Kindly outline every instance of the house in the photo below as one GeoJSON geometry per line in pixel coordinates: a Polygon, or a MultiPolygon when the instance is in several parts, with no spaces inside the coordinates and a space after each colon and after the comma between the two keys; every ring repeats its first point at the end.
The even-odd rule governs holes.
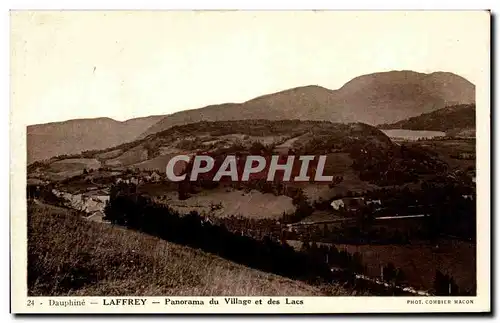
{"type": "Polygon", "coordinates": [[[331,206],[336,210],[339,210],[340,208],[344,208],[344,203],[342,199],[336,199],[338,200],[334,200],[331,202],[331,206]]]}
{"type": "Polygon", "coordinates": [[[153,172],[150,177],[150,181],[155,182],[157,182],[161,180],[161,176],[156,172],[153,172]]]}
{"type": "Polygon", "coordinates": [[[337,210],[343,209],[349,211],[353,211],[357,210],[361,208],[366,205],[365,204],[364,197],[346,197],[339,199],[331,201],[331,205],[335,210],[339,211],[337,210]]]}
{"type": "Polygon", "coordinates": [[[475,159],[475,155],[474,153],[470,153],[464,152],[466,153],[460,153],[458,156],[459,159],[465,159],[470,160],[475,159]]]}
{"type": "Polygon", "coordinates": [[[371,205],[378,206],[376,205],[380,206],[382,205],[381,200],[377,199],[378,200],[368,200],[366,201],[366,205],[371,205]]]}

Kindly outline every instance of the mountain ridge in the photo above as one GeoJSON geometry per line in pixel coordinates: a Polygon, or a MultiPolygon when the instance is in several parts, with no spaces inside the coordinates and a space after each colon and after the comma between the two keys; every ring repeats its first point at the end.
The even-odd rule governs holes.
{"type": "Polygon", "coordinates": [[[475,86],[463,77],[447,72],[434,72],[428,74],[410,71],[391,71],[363,75],[353,78],[338,89],[333,90],[317,85],[306,85],[259,96],[241,103],[229,103],[215,104],[200,108],[175,112],[171,114],[136,118],[120,121],[105,117],[99,118],[75,119],[44,124],[31,125],[27,127],[28,163],[49,158],[57,155],[72,154],[87,150],[103,149],[146,137],[174,126],[205,121],[228,121],[258,119],[278,120],[293,119],[347,123],[358,122],[374,125],[386,123],[392,123],[455,104],[475,103],[475,86]]]}
{"type": "Polygon", "coordinates": [[[28,164],[34,161],[47,159],[58,155],[73,154],[92,149],[101,149],[117,145],[121,143],[133,140],[146,128],[162,118],[162,116],[149,116],[120,121],[105,117],[99,118],[75,119],[36,125],[31,125],[27,127],[27,158],[28,164]]]}
{"type": "Polygon", "coordinates": [[[358,76],[347,82],[340,89],[333,90],[317,85],[309,85],[296,87],[261,96],[239,103],[232,103],[216,104],[196,109],[181,111],[168,115],[144,132],[139,138],[143,138],[150,134],[161,131],[173,126],[200,121],[213,121],[263,118],[271,120],[289,119],[314,120],[323,120],[346,123],[353,122],[361,122],[374,125],[382,123],[395,122],[406,118],[433,111],[449,105],[475,102],[475,86],[463,77],[447,72],[435,72],[427,74],[411,71],[389,71],[358,76]]]}

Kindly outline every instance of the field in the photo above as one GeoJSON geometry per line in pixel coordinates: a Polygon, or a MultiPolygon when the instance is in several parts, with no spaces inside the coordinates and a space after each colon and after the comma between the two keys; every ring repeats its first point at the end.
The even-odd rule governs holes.
{"type": "MultiPolygon", "coordinates": [[[[254,190],[247,192],[243,190],[235,190],[231,188],[216,188],[218,189],[206,190],[192,195],[187,199],[183,200],[179,200],[177,191],[171,192],[162,191],[165,195],[154,199],[158,202],[167,204],[174,209],[182,213],[188,213],[195,210],[201,214],[211,214],[220,217],[224,217],[233,215],[256,219],[265,218],[269,218],[280,219],[284,213],[292,213],[296,210],[291,198],[283,195],[278,196],[268,193],[264,193],[254,190]],[[212,209],[213,204],[220,204],[220,208],[212,209]]],[[[161,185],[156,185],[158,189],[159,194],[161,185]]]]}
{"type": "Polygon", "coordinates": [[[83,158],[76,158],[72,159],[66,159],[54,162],[50,164],[51,171],[55,172],[74,171],[81,171],[85,168],[89,169],[91,168],[96,169],[100,167],[100,163],[97,159],[83,158]]]}
{"type": "MultiPolygon", "coordinates": [[[[136,167],[142,170],[159,170],[163,171],[165,170],[168,163],[174,156],[179,155],[177,154],[163,154],[151,159],[135,164],[134,167],[136,167]]],[[[178,153],[181,154],[183,153],[178,153]]]]}
{"type": "Polygon", "coordinates": [[[46,164],[43,170],[38,170],[31,172],[29,176],[34,177],[40,177],[52,181],[57,181],[61,180],[78,175],[82,173],[84,169],[97,169],[102,165],[97,159],[91,158],[69,158],[51,162],[46,164]]]}
{"type": "Polygon", "coordinates": [[[418,130],[396,129],[386,129],[384,130],[380,130],[392,139],[395,138],[399,139],[412,140],[417,140],[423,138],[430,138],[443,136],[447,135],[445,133],[440,131],[418,130]]]}
{"type": "MultiPolygon", "coordinates": [[[[289,296],[293,295],[312,296],[323,296],[323,289],[239,265],[216,256],[190,248],[171,243],[140,233],[105,224],[85,220],[72,211],[38,203],[30,203],[28,210],[28,295],[33,296],[94,296],[127,295],[131,296],[188,295],[193,296],[226,295],[237,296],[244,295],[289,296]]],[[[348,291],[336,286],[330,286],[327,291],[331,295],[349,295],[348,291]]]]}
{"type": "Polygon", "coordinates": [[[344,219],[345,221],[347,217],[336,214],[330,211],[321,211],[315,210],[311,215],[303,219],[299,222],[297,223],[309,223],[320,222],[329,221],[333,222],[334,221],[338,221],[340,224],[344,219]]]}
{"type": "Polygon", "coordinates": [[[455,140],[427,140],[419,142],[417,144],[428,149],[429,149],[438,154],[439,158],[447,163],[451,169],[459,169],[464,170],[471,169],[475,169],[475,149],[476,143],[474,139],[457,139],[455,140]],[[461,154],[467,154],[473,157],[469,159],[460,159],[455,157],[461,154]]]}
{"type": "Polygon", "coordinates": [[[106,160],[104,165],[113,167],[130,165],[141,162],[148,159],[148,154],[147,150],[140,147],[135,147],[114,158],[106,160]]]}

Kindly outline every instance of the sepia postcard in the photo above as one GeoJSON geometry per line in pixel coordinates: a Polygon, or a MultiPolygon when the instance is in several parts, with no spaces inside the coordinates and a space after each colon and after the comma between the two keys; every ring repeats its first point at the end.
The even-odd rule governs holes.
{"type": "Polygon", "coordinates": [[[10,11],[11,128],[11,309],[12,313],[111,313],[216,314],[220,313],[283,314],[491,312],[490,234],[490,11],[10,11]]]}

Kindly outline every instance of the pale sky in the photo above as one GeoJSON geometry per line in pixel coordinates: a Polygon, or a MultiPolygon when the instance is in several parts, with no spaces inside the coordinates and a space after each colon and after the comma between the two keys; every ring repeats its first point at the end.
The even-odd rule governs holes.
{"type": "Polygon", "coordinates": [[[424,12],[315,12],[311,11],[293,12],[165,12],[118,12],[81,11],[77,12],[12,12],[11,17],[11,77],[12,108],[23,112],[26,125],[79,118],[108,117],[120,120],[149,115],[164,114],[226,102],[242,102],[261,95],[303,85],[317,85],[336,90],[355,76],[376,72],[394,70],[411,70],[422,72],[446,71],[458,74],[477,84],[484,78],[484,59],[489,51],[489,16],[487,12],[424,12]]]}

